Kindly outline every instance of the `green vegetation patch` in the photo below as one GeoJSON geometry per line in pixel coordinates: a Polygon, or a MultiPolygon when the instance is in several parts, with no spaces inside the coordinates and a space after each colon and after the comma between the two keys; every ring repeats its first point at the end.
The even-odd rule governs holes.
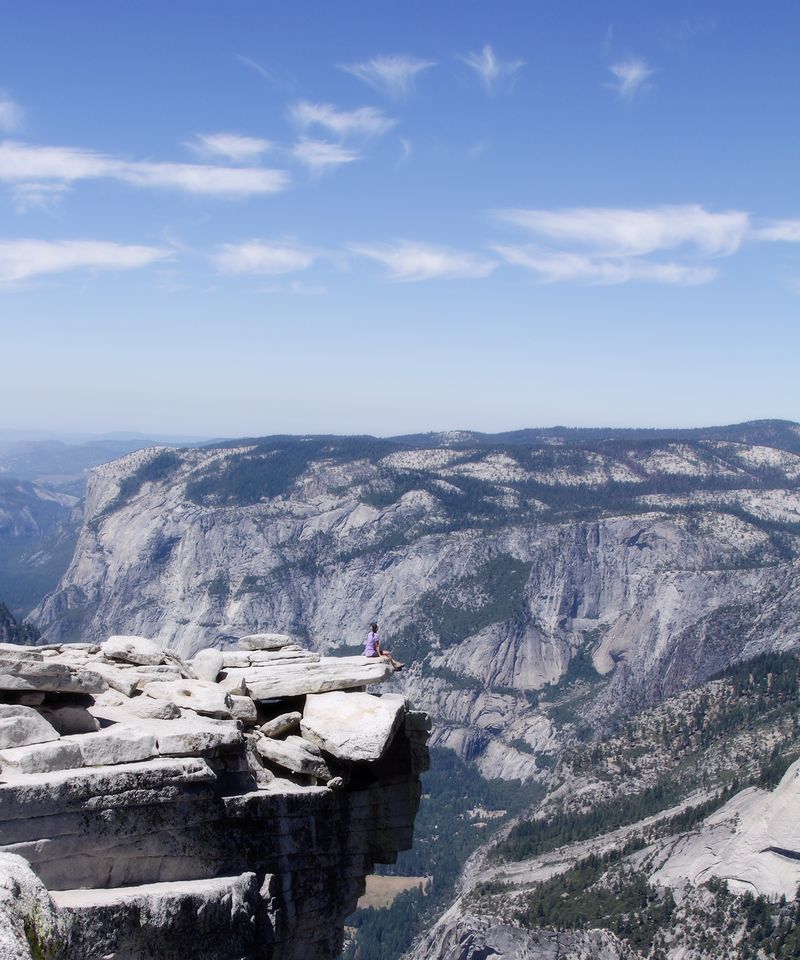
{"type": "Polygon", "coordinates": [[[640,871],[626,870],[605,878],[610,865],[634,849],[628,848],[623,851],[601,856],[592,855],[565,872],[539,885],[525,908],[514,917],[521,925],[529,927],[551,927],[582,930],[600,927],[610,930],[644,956],[649,956],[659,933],[669,927],[675,908],[675,902],[670,890],[658,891],[648,883],[646,875],[640,871]]]}
{"type": "Polygon", "coordinates": [[[327,460],[338,463],[367,459],[372,462],[390,452],[398,449],[396,445],[372,438],[315,438],[306,439],[292,438],[281,438],[255,442],[256,449],[230,458],[220,464],[214,464],[201,476],[187,484],[187,498],[200,505],[245,506],[286,494],[297,479],[307,470],[310,462],[327,460]]]}
{"type": "Polygon", "coordinates": [[[524,597],[524,589],[530,573],[529,565],[507,554],[500,554],[482,565],[475,574],[448,585],[449,590],[457,589],[468,593],[474,591],[482,600],[474,606],[453,604],[442,597],[442,591],[432,591],[422,594],[419,603],[419,609],[445,648],[452,646],[492,624],[507,621],[517,612],[524,597]]]}
{"type": "Polygon", "coordinates": [[[181,457],[172,450],[164,450],[156,454],[153,458],[142,464],[130,474],[122,479],[119,486],[118,494],[104,509],[103,514],[109,514],[130,502],[139,492],[146,483],[159,483],[169,478],[181,465],[181,457]]]}

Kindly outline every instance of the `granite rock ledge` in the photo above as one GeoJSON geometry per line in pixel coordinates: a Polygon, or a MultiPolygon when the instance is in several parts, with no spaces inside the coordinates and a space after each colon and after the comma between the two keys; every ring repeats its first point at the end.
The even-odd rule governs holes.
{"type": "Polygon", "coordinates": [[[0,643],[0,945],[8,958],[140,960],[144,957],[207,960],[325,960],[340,952],[345,918],[353,909],[376,862],[391,862],[411,844],[420,794],[420,773],[427,768],[430,719],[397,695],[366,693],[367,686],[384,682],[392,672],[385,662],[356,657],[322,658],[278,634],[245,637],[237,650],[198,655],[196,664],[137,637],[114,637],[102,645],[76,644],[29,647],[0,643]]]}

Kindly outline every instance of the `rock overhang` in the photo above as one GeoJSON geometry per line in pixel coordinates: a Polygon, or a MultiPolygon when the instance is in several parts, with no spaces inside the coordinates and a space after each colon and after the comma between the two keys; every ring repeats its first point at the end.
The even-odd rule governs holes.
{"type": "MultiPolygon", "coordinates": [[[[353,908],[374,862],[390,862],[410,844],[420,792],[419,773],[427,767],[428,717],[410,709],[402,697],[364,693],[367,685],[383,682],[392,671],[385,663],[361,658],[320,658],[281,634],[250,636],[240,650],[197,657],[197,667],[136,637],[119,637],[101,646],[81,644],[0,651],[0,732],[5,718],[17,731],[0,742],[0,850],[21,854],[56,897],[55,917],[72,934],[64,936],[64,960],[80,957],[94,937],[98,952],[136,956],[136,937],[126,918],[143,908],[162,943],[186,936],[163,920],[175,906],[213,913],[242,957],[267,955],[277,960],[335,956],[344,918],[353,908]],[[373,703],[375,715],[392,717],[366,740],[359,713],[373,703]],[[106,927],[115,903],[119,906],[119,937],[106,927]],[[222,877],[241,893],[224,899],[216,879],[222,877]],[[219,903],[238,899],[239,907],[221,920],[219,903]],[[309,724],[302,728],[306,704],[313,704],[309,724]],[[325,713],[327,730],[319,734],[320,713],[325,713]],[[44,718],[45,711],[59,720],[59,729],[44,718]],[[154,907],[162,895],[164,910],[154,907]]],[[[228,955],[212,936],[217,952],[195,954],[217,960],[228,955]]]]}

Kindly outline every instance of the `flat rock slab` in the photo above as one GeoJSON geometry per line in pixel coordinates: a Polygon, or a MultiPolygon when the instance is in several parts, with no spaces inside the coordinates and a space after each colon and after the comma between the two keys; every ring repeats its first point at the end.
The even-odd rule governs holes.
{"type": "Polygon", "coordinates": [[[82,767],[85,763],[79,744],[59,739],[53,742],[19,747],[0,751],[0,770],[4,776],[13,773],[25,775],[54,772],[82,767]]]}
{"type": "Polygon", "coordinates": [[[323,658],[315,663],[287,664],[276,664],[239,669],[235,668],[226,671],[229,678],[243,677],[249,694],[253,699],[260,700],[298,696],[335,690],[344,690],[382,682],[394,673],[391,665],[382,659],[357,656],[344,658],[323,658]]]}
{"type": "Polygon", "coordinates": [[[102,957],[131,958],[156,957],[191,957],[197,960],[229,960],[261,954],[255,947],[256,914],[260,903],[258,876],[249,872],[240,875],[207,879],[160,882],[112,889],[85,889],[54,891],[53,898],[61,916],[66,915],[69,922],[71,956],[97,960],[102,957]]]}
{"type": "Polygon", "coordinates": [[[0,657],[0,690],[19,691],[65,692],[95,694],[103,692],[108,686],[105,680],[96,672],[75,667],[57,661],[52,658],[34,659],[25,658],[15,659],[3,653],[0,657]]]}
{"type": "Polygon", "coordinates": [[[101,645],[101,650],[104,656],[113,660],[117,660],[136,665],[158,665],[162,663],[164,658],[164,651],[152,641],[144,637],[121,635],[113,635],[101,645]]]}
{"type": "Polygon", "coordinates": [[[0,704],[0,749],[6,749],[53,741],[59,738],[59,732],[32,707],[19,705],[10,705],[0,704]]]}
{"type": "Polygon", "coordinates": [[[300,662],[317,662],[321,659],[320,654],[298,648],[285,648],[278,650],[231,650],[222,652],[224,669],[235,667],[247,667],[251,665],[263,665],[275,663],[300,662]]]}
{"type": "Polygon", "coordinates": [[[317,748],[298,736],[290,736],[283,740],[275,740],[268,738],[263,738],[258,741],[256,747],[259,754],[272,763],[299,774],[309,775],[319,779],[327,780],[331,779],[331,773],[317,748]]]}
{"type": "Polygon", "coordinates": [[[197,680],[176,680],[172,681],[155,681],[144,684],[143,693],[151,698],[170,701],[181,708],[191,710],[199,714],[226,719],[231,719],[233,705],[230,694],[218,685],[210,682],[197,680]]]}
{"type": "Polygon", "coordinates": [[[307,696],[300,730],[305,738],[339,759],[353,762],[378,760],[384,755],[405,715],[405,698],[399,695],[385,695],[380,697],[367,693],[335,691],[307,696]]]}
{"type": "Polygon", "coordinates": [[[292,637],[284,634],[272,633],[260,633],[246,636],[239,639],[238,643],[240,650],[276,650],[290,646],[297,646],[292,637]]]}

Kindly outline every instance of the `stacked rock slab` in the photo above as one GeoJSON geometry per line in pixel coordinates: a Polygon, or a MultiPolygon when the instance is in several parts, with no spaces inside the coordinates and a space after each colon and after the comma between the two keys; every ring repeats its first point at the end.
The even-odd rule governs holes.
{"type": "Polygon", "coordinates": [[[419,794],[419,774],[427,765],[428,717],[410,710],[401,696],[363,693],[366,686],[386,680],[392,671],[384,662],[355,658],[321,658],[281,635],[267,634],[244,638],[238,650],[206,652],[188,664],[139,637],[115,637],[99,647],[79,644],[48,647],[0,646],[0,943],[13,958],[47,956],[57,960],[110,956],[122,960],[151,956],[216,960],[324,960],[340,952],[344,919],[353,909],[376,862],[393,862],[398,851],[410,847],[419,794]],[[45,717],[59,717],[63,733],[45,717]]]}

